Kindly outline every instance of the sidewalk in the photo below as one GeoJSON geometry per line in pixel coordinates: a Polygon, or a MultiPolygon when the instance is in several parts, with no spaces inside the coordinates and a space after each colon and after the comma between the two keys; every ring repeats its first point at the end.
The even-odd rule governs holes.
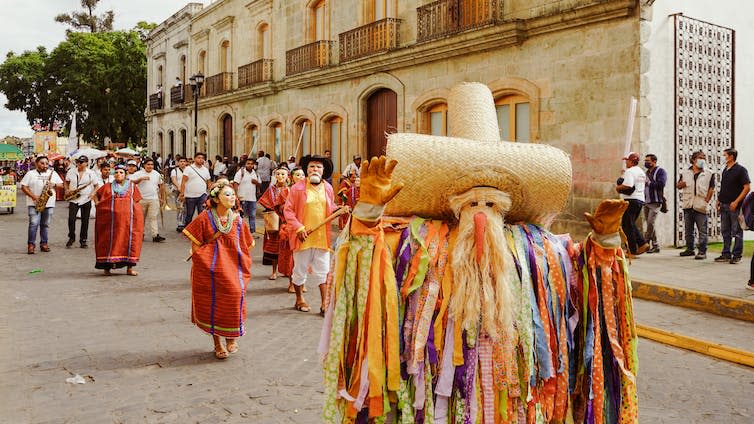
{"type": "Polygon", "coordinates": [[[708,260],[696,260],[692,257],[679,257],[680,249],[667,248],[656,254],[645,254],[633,259],[629,267],[635,297],[662,302],[749,321],[754,321],[754,292],[745,288],[749,277],[750,257],[745,257],[737,264],[715,263],[714,258],[717,254],[708,252],[708,260]]]}

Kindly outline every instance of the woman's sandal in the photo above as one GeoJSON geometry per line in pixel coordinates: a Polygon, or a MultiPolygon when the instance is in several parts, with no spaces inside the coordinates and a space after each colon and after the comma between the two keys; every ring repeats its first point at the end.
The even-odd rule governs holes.
{"type": "Polygon", "coordinates": [[[277,274],[273,274],[269,277],[267,278],[270,280],[276,280],[277,278],[277,274]]]}
{"type": "Polygon", "coordinates": [[[112,274],[111,270],[109,269],[105,269],[104,271],[104,275],[107,276],[111,276],[112,274]]]}
{"type": "Polygon", "coordinates": [[[138,274],[138,272],[133,270],[134,269],[128,269],[126,272],[127,275],[132,276],[137,276],[138,274]]]}
{"type": "Polygon", "coordinates": [[[228,352],[232,354],[233,353],[237,352],[239,348],[237,343],[235,339],[231,339],[225,338],[226,344],[226,348],[228,352]]]}
{"type": "Polygon", "coordinates": [[[294,283],[289,283],[289,285],[287,291],[289,293],[295,293],[295,288],[293,284],[294,283]]]}
{"type": "Polygon", "coordinates": [[[294,307],[297,311],[305,312],[309,312],[310,310],[308,303],[304,302],[297,303],[299,302],[297,302],[294,307]]]}
{"type": "Polygon", "coordinates": [[[319,313],[321,317],[324,317],[326,312],[326,311],[324,308],[320,308],[320,312],[319,313]]]}

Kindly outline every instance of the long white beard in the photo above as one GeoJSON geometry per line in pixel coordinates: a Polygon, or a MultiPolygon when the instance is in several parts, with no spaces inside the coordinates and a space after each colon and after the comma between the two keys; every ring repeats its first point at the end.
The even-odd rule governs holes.
{"type": "Polygon", "coordinates": [[[512,316],[514,304],[510,285],[516,281],[514,261],[509,249],[504,229],[503,216],[482,208],[465,208],[460,215],[457,241],[453,248],[451,261],[454,287],[450,304],[450,312],[467,332],[467,342],[474,344],[480,330],[488,335],[494,342],[512,333],[512,316]],[[477,261],[474,216],[480,210],[487,218],[482,256],[477,261]]]}
{"type": "Polygon", "coordinates": [[[321,176],[320,176],[316,174],[313,174],[309,176],[309,180],[311,184],[319,184],[321,181],[321,176]]]}

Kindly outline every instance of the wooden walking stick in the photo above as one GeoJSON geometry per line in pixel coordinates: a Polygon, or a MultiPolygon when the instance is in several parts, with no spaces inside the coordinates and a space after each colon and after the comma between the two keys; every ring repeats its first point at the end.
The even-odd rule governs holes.
{"type": "Polygon", "coordinates": [[[350,213],[350,209],[346,206],[342,206],[324,220],[315,226],[311,229],[306,230],[307,235],[310,234],[329,223],[340,216],[345,214],[350,213]]]}

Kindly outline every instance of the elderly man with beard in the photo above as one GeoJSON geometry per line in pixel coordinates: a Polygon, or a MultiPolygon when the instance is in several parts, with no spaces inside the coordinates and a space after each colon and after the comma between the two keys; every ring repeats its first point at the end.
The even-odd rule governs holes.
{"type": "Polygon", "coordinates": [[[289,242],[293,251],[294,266],[292,280],[296,294],[295,309],[306,313],[311,309],[303,296],[303,286],[307,281],[319,285],[321,297],[320,313],[324,315],[326,289],[325,285],[330,264],[330,225],[325,225],[314,229],[336,210],[333,187],[324,180],[332,174],[333,166],[330,160],[321,156],[306,155],[301,159],[300,164],[306,172],[307,178],[292,186],[284,207],[284,215],[295,237],[290,237],[289,242]]]}

